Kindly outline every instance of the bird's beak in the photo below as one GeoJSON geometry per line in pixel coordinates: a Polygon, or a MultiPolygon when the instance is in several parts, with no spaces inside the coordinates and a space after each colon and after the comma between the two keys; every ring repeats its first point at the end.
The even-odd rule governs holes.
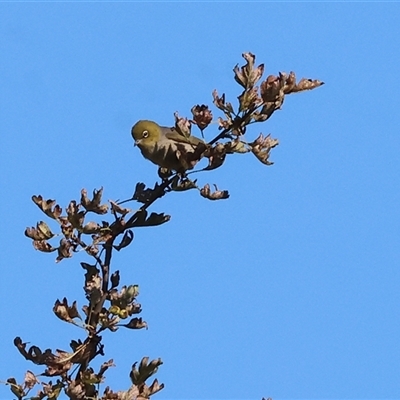
{"type": "Polygon", "coordinates": [[[135,139],[134,146],[138,146],[140,142],[140,139],[136,140],[135,139]]]}

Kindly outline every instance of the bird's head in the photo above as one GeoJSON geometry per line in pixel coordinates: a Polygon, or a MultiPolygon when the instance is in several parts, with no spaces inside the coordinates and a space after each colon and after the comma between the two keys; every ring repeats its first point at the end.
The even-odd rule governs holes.
{"type": "Polygon", "coordinates": [[[162,134],[161,127],[156,123],[152,121],[146,120],[139,120],[132,128],[131,133],[136,145],[142,148],[151,147],[160,140],[162,134]]]}

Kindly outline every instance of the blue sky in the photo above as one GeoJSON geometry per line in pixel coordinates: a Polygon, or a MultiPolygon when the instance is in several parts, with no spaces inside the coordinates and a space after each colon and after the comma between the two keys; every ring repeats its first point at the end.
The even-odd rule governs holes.
{"type": "MultiPolygon", "coordinates": [[[[152,211],[170,213],[172,221],[160,227],[136,230],[134,244],[114,256],[114,269],[120,269],[123,283],[141,285],[139,298],[149,330],[104,334],[106,356],[101,362],[113,358],[117,367],[109,371],[106,383],[115,390],[128,388],[130,365],[145,355],[165,361],[156,377],[167,386],[154,399],[297,399],[400,399],[400,294],[399,160],[400,142],[399,91],[400,6],[396,3],[274,3],[255,2],[183,3],[41,3],[0,3],[0,67],[1,181],[3,197],[1,239],[2,247],[0,380],[13,376],[21,380],[26,369],[37,370],[20,356],[11,343],[15,335],[43,348],[68,348],[69,341],[83,336],[81,331],[54,318],[51,308],[57,298],[77,299],[80,307],[84,304],[82,270],[78,263],[88,259],[82,254],[56,265],[53,256],[35,252],[23,231],[44,217],[30,199],[33,193],[56,199],[63,207],[82,190],[104,187],[104,199],[128,198],[139,180],[151,185],[156,181],[156,167],[142,158],[130,139],[130,127],[139,119],[154,119],[165,125],[173,124],[173,112],[189,116],[193,104],[212,104],[211,90],[223,91],[232,102],[240,92],[231,72],[243,52],[251,50],[266,67],[265,75],[294,70],[298,77],[323,79],[327,85],[314,91],[288,96],[282,109],[263,125],[257,125],[249,134],[270,133],[281,141],[272,153],[273,166],[267,168],[249,154],[230,157],[221,169],[197,176],[201,183],[215,183],[231,192],[229,200],[211,203],[194,192],[171,193],[153,205],[152,211]]],[[[11,399],[8,388],[0,386],[0,399],[11,399]]]]}

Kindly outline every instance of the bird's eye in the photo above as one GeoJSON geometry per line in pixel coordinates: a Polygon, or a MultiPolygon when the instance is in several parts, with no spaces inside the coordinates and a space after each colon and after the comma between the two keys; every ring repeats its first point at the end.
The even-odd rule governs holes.
{"type": "Polygon", "coordinates": [[[142,134],[143,139],[144,138],[147,138],[149,136],[149,132],[146,130],[144,130],[142,134]]]}

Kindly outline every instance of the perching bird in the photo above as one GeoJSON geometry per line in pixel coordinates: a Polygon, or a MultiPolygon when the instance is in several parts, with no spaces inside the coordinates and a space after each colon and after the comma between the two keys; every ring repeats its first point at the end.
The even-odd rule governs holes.
{"type": "Polygon", "coordinates": [[[193,168],[202,155],[206,148],[205,142],[197,137],[191,136],[187,137],[177,131],[175,128],[163,127],[152,121],[146,120],[139,120],[132,128],[131,134],[144,157],[159,166],[182,173],[193,168]]]}

